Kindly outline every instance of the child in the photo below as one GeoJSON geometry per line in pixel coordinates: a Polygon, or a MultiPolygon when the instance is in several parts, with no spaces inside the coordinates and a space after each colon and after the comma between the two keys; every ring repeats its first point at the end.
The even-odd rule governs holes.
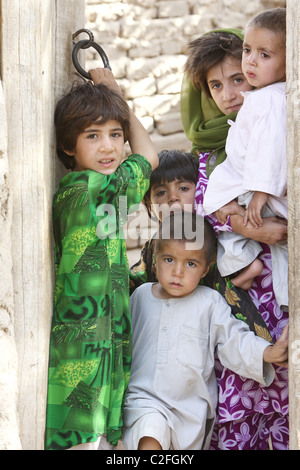
{"type": "Polygon", "coordinates": [[[123,400],[130,376],[132,334],[129,307],[128,282],[128,265],[125,242],[119,235],[123,221],[118,219],[119,195],[126,196],[128,207],[141,201],[148,187],[151,170],[157,166],[157,155],[146,132],[121,96],[115,79],[109,69],[95,69],[90,72],[94,83],[88,82],[76,87],[58,102],[55,113],[57,152],[66,167],[73,170],[62,179],[54,198],[53,205],[56,281],[53,319],[50,343],[46,445],[46,449],[62,449],[89,450],[98,448],[100,436],[107,435],[107,440],[115,445],[121,437],[123,400]],[[123,161],[124,144],[128,138],[133,154],[123,161]],[[107,213],[117,215],[113,228],[111,222],[107,213]]]}
{"type": "MultiPolygon", "coordinates": [[[[159,153],[159,165],[151,174],[149,188],[144,197],[143,201],[147,209],[149,217],[156,217],[159,223],[175,209],[189,211],[194,211],[196,185],[198,176],[198,165],[195,158],[189,153],[184,153],[178,150],[164,150],[159,153]]],[[[230,284],[227,279],[220,276],[216,264],[214,264],[207,275],[201,282],[209,287],[216,288],[224,296],[231,307],[233,314],[247,322],[251,330],[272,342],[270,334],[262,317],[249,297],[248,293],[230,284]]],[[[155,236],[145,243],[141,251],[141,259],[130,268],[130,294],[143,283],[158,281],[154,264],[154,250],[155,236]]]]}
{"type": "MultiPolygon", "coordinates": [[[[234,92],[235,86],[241,83],[241,66],[243,46],[243,36],[236,42],[236,35],[222,30],[206,33],[196,42],[187,59],[190,75],[197,82],[200,76],[203,84],[192,86],[190,76],[184,76],[181,98],[181,111],[183,124],[186,135],[193,143],[194,152],[199,156],[199,176],[197,184],[195,201],[198,214],[204,215],[203,200],[211,172],[226,158],[225,149],[226,139],[229,127],[228,119],[235,119],[230,112],[230,107],[238,102],[234,92]],[[224,94],[225,114],[216,109],[216,114],[212,113],[212,106],[208,106],[216,98],[211,94],[228,90],[227,85],[231,85],[231,93],[224,94]],[[207,90],[209,73],[212,67],[218,72],[209,88],[209,97],[207,90]],[[239,59],[224,76],[224,64],[228,65],[228,58],[235,58],[239,59]]],[[[235,374],[231,370],[216,365],[216,373],[218,380],[219,399],[217,424],[214,430],[210,448],[217,450],[266,450],[271,442],[273,450],[289,449],[288,382],[287,368],[275,366],[276,376],[270,387],[264,387],[258,383],[235,374]]],[[[259,316],[264,319],[273,340],[278,340],[288,320],[287,312],[280,311],[273,290],[270,245],[287,239],[287,225],[280,220],[273,217],[264,218],[262,227],[254,228],[250,223],[243,225],[243,217],[245,210],[234,201],[235,205],[242,210],[242,216],[238,213],[230,216],[226,224],[222,225],[214,215],[206,216],[217,234],[224,230],[236,232],[260,242],[262,250],[258,258],[263,264],[263,271],[249,291],[235,287],[227,277],[228,282],[221,292],[231,307],[234,289],[250,297],[259,312],[259,316]]],[[[249,311],[248,306],[239,300],[233,305],[240,304],[242,317],[249,311]]]]}
{"type": "Polygon", "coordinates": [[[212,289],[197,284],[206,275],[214,254],[216,239],[213,229],[207,220],[193,213],[187,214],[176,212],[162,222],[155,245],[155,257],[158,282],[145,284],[137,289],[131,297],[131,310],[133,326],[133,356],[132,371],[124,411],[124,447],[133,450],[199,450],[208,448],[215,417],[217,401],[217,384],[214,369],[215,350],[224,365],[243,375],[265,384],[271,383],[274,376],[273,367],[267,363],[276,362],[285,363],[287,359],[287,330],[274,346],[250,332],[245,323],[235,319],[222,296],[212,289]]]}
{"type": "MultiPolygon", "coordinates": [[[[260,13],[246,26],[242,62],[243,72],[248,81],[256,90],[245,93],[245,100],[235,123],[230,122],[231,126],[226,143],[227,159],[213,171],[210,177],[204,199],[203,207],[206,214],[211,214],[222,208],[223,216],[216,214],[220,221],[225,222],[230,212],[222,207],[239,196],[239,203],[247,208],[244,218],[244,225],[249,221],[254,227],[262,226],[262,217],[275,215],[287,219],[286,178],[286,105],[285,82],[285,64],[286,16],[284,8],[277,8],[260,13]]],[[[242,270],[232,281],[234,285],[247,289],[251,288],[254,278],[262,272],[262,264],[257,258],[262,246],[253,240],[248,240],[233,233],[223,232],[219,235],[218,267],[223,277],[242,270]]],[[[288,305],[287,278],[287,246],[285,242],[271,246],[274,290],[278,304],[283,308],[288,305]]]]}
{"type": "MultiPolygon", "coordinates": [[[[170,215],[171,210],[193,210],[198,171],[198,167],[196,159],[190,154],[177,150],[163,150],[158,154],[159,166],[152,173],[150,179],[150,185],[145,195],[143,200],[150,218],[157,218],[160,223],[164,215],[170,215]]],[[[140,260],[131,267],[130,272],[130,281],[131,293],[140,285],[145,282],[151,282],[156,280],[156,275],[153,262],[153,250],[154,242],[153,238],[146,242],[142,249],[140,260]]]]}

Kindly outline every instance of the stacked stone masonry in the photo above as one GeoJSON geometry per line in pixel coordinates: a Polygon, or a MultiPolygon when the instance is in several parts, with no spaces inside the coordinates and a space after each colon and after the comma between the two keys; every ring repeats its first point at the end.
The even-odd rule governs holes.
{"type": "MultiPolygon", "coordinates": [[[[183,133],[180,115],[180,92],[184,65],[186,60],[186,47],[189,42],[211,29],[223,27],[243,28],[250,18],[261,11],[278,6],[285,7],[286,1],[256,0],[246,2],[237,0],[160,0],[86,0],[86,28],[93,32],[96,42],[102,46],[109,58],[110,64],[128,102],[147,130],[157,150],[176,148],[188,152],[192,146],[183,133]]],[[[95,50],[91,48],[85,52],[85,66],[87,70],[97,66],[102,66],[102,62],[95,50]]],[[[128,242],[129,247],[137,247],[144,241],[142,233],[140,238],[128,242]]]]}

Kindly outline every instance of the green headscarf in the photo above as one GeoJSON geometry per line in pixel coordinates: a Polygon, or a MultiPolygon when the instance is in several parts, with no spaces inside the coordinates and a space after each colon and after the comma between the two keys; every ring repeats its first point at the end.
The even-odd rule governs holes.
{"type": "MultiPolygon", "coordinates": [[[[208,178],[216,166],[221,163],[226,159],[225,146],[229,128],[228,119],[235,120],[237,113],[231,113],[225,116],[218,108],[213,99],[209,98],[206,94],[199,89],[195,89],[191,83],[190,79],[185,74],[183,78],[180,102],[182,126],[187,137],[192,143],[192,154],[198,157],[200,150],[204,152],[212,152],[207,161],[206,170],[208,178]]],[[[211,31],[204,35],[216,32],[221,32],[234,34],[243,42],[243,34],[240,29],[219,29],[211,31]]]]}

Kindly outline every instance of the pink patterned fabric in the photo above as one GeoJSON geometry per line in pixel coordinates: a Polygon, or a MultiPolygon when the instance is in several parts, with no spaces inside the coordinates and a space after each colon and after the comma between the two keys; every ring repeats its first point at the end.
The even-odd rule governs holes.
{"type": "MultiPolygon", "coordinates": [[[[265,387],[254,381],[239,376],[224,367],[217,361],[216,366],[216,371],[218,382],[219,392],[218,421],[215,427],[211,444],[211,450],[264,450],[268,448],[270,438],[274,450],[289,450],[288,400],[288,369],[274,366],[276,373],[275,379],[269,387],[265,387]]],[[[272,271],[270,250],[267,245],[262,244],[262,251],[259,257],[264,266],[262,274],[258,277],[249,293],[255,305],[265,321],[274,340],[278,339],[288,321],[288,313],[281,311],[275,299],[272,284],[272,271]]],[[[196,191],[196,211],[203,215],[202,208],[203,197],[207,186],[206,163],[209,154],[199,154],[199,173],[196,191]]],[[[216,233],[222,230],[232,231],[229,223],[223,226],[212,216],[207,217],[212,224],[216,233]]]]}

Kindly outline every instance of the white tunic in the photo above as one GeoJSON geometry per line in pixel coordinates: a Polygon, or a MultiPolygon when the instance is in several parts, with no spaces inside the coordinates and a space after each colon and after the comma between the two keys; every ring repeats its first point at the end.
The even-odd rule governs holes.
{"type": "Polygon", "coordinates": [[[258,90],[246,92],[244,103],[238,114],[235,123],[230,121],[231,125],[226,142],[226,149],[227,157],[225,161],[216,167],[210,176],[203,204],[205,213],[210,214],[237,197],[249,191],[260,191],[270,194],[268,202],[269,206],[274,213],[282,217],[287,218],[287,203],[286,198],[287,176],[286,149],[286,82],[279,82],[258,90]]]}
{"type": "Polygon", "coordinates": [[[217,385],[214,368],[215,350],[224,366],[231,369],[241,376],[251,378],[265,385],[269,385],[274,380],[274,371],[272,365],[263,363],[263,350],[270,344],[250,332],[247,325],[233,316],[227,303],[219,293],[207,287],[198,286],[192,294],[183,298],[165,300],[154,297],[152,293],[152,283],[146,283],[138,288],[131,297],[131,306],[133,329],[133,359],[131,376],[125,406],[124,415],[125,433],[127,427],[132,427],[137,419],[154,410],[160,411],[164,415],[173,431],[173,448],[197,450],[208,447],[217,404],[217,385]]]}

